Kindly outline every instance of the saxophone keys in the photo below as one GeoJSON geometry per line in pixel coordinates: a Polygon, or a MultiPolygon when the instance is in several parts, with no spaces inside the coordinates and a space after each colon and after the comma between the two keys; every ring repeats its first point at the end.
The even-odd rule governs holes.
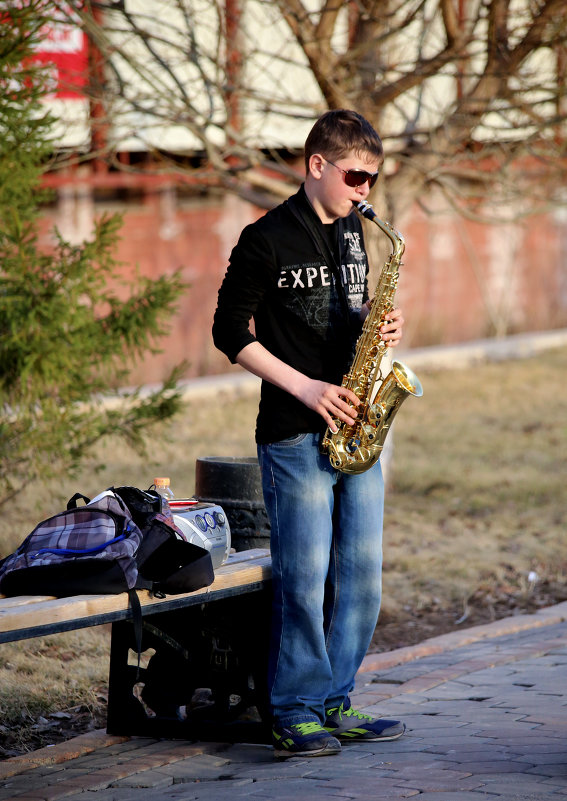
{"type": "Polygon", "coordinates": [[[378,432],[378,425],[371,422],[366,422],[362,427],[363,441],[364,445],[372,446],[377,438],[378,432]]]}
{"type": "Polygon", "coordinates": [[[378,426],[383,416],[385,411],[381,405],[376,403],[370,405],[368,409],[367,416],[368,423],[373,427],[378,426]]]}
{"type": "Polygon", "coordinates": [[[361,443],[361,438],[357,436],[352,438],[348,441],[345,446],[345,450],[350,454],[354,454],[359,448],[361,443]]]}

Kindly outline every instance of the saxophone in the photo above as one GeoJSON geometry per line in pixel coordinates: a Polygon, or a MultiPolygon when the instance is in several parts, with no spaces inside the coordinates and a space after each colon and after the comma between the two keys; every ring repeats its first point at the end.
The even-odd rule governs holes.
{"type": "Polygon", "coordinates": [[[342,386],[353,391],[362,402],[357,408],[357,418],[353,426],[339,420],[333,420],[338,429],[336,433],[327,428],[321,443],[322,451],[328,453],[332,467],[347,474],[361,473],[372,467],[379,458],[394,418],[403,401],[410,395],[419,397],[424,393],[420,381],[412,370],[399,361],[393,361],[391,372],[384,378],[380,368],[381,361],[388,349],[387,345],[382,341],[379,330],[386,316],[394,307],[394,298],[399,276],[399,269],[405,248],[403,237],[387,222],[381,221],[366,200],[354,205],[362,215],[373,221],[390,240],[393,250],[385,263],[380,276],[370,311],[365,320],[356,347],[355,356],[349,372],[343,377],[342,386]]]}

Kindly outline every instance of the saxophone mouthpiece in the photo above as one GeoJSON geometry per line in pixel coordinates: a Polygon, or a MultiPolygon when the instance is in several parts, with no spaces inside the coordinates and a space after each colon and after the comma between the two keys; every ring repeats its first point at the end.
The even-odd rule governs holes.
{"type": "Polygon", "coordinates": [[[377,216],[374,211],[371,205],[367,201],[363,200],[359,202],[352,201],[355,207],[362,215],[370,220],[372,220],[377,216]]]}

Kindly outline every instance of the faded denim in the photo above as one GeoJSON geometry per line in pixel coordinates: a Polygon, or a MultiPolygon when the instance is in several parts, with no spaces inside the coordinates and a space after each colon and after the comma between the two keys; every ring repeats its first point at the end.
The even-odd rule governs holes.
{"type": "Polygon", "coordinates": [[[271,525],[271,546],[274,595],[269,676],[270,700],[275,722],[285,725],[313,720],[324,722],[326,709],[339,706],[353,689],[355,675],[366,653],[377,622],[381,596],[382,536],[384,490],[380,463],[360,475],[347,475],[333,469],[327,455],[319,453],[319,434],[303,434],[279,442],[258,446],[265,504],[271,525]]]}

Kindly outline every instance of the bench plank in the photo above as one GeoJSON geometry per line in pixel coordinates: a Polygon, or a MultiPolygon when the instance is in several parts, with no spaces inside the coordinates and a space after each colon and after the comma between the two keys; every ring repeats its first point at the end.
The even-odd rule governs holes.
{"type": "Polygon", "coordinates": [[[54,599],[54,596],[21,596],[7,597],[0,594],[0,606],[2,609],[17,608],[40,602],[54,599]]]}
{"type": "MultiPolygon", "coordinates": [[[[74,596],[60,599],[46,596],[25,596],[0,599],[0,643],[8,641],[114,621],[131,617],[128,594],[115,594],[74,596]]],[[[232,555],[226,563],[215,571],[215,580],[209,587],[189,593],[161,598],[155,598],[146,590],[139,590],[138,594],[144,615],[190,606],[228,596],[261,588],[271,576],[271,560],[268,549],[256,549],[232,555]]]]}

